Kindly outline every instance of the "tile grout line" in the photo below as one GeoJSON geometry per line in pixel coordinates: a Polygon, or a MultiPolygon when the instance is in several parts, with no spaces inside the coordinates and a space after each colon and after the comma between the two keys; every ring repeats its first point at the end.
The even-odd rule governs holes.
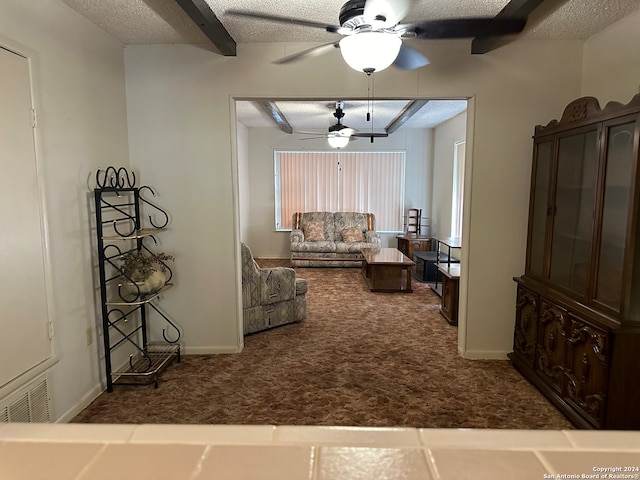
{"type": "Polygon", "coordinates": [[[432,449],[425,446],[423,449],[423,455],[425,456],[427,463],[427,468],[431,475],[434,480],[441,480],[441,479],[436,463],[435,459],[433,456],[432,449]]]}
{"type": "Polygon", "coordinates": [[[142,427],[149,424],[140,424],[138,425],[137,425],[132,429],[130,434],[125,443],[129,444],[133,443],[132,440],[133,440],[135,436],[137,431],[142,427]]]}
{"type": "Polygon", "coordinates": [[[193,470],[188,480],[195,480],[199,476],[202,471],[204,461],[205,461],[208,456],[211,449],[212,449],[212,445],[208,444],[210,445],[206,445],[195,468],[193,470]]]}
{"type": "Polygon", "coordinates": [[[315,480],[316,478],[316,459],[319,452],[318,447],[314,445],[312,446],[311,447],[311,452],[310,457],[311,463],[310,465],[308,479],[311,480],[315,480]]]}
{"type": "Polygon", "coordinates": [[[548,463],[546,459],[542,453],[537,449],[531,451],[541,464],[542,464],[549,474],[555,474],[557,473],[550,463],[548,463]]]}
{"type": "MultiPolygon", "coordinates": [[[[82,478],[88,470],[97,460],[104,452],[108,446],[110,444],[106,443],[103,443],[101,448],[81,470],[75,478],[74,480],[82,480],[82,478]]],[[[52,443],[56,443],[58,442],[54,442],[52,443]]]]}
{"type": "Polygon", "coordinates": [[[561,432],[569,442],[573,449],[579,449],[579,448],[572,436],[571,434],[570,436],[570,431],[566,430],[562,430],[561,432]]]}

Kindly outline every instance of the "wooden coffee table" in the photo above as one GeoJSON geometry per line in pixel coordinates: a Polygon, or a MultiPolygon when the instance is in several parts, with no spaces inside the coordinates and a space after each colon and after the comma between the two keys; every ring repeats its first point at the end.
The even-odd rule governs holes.
{"type": "Polygon", "coordinates": [[[362,252],[364,259],[362,266],[362,274],[371,292],[393,292],[412,293],[411,282],[411,268],[416,264],[396,248],[383,248],[377,249],[367,248],[363,248],[362,252]]]}

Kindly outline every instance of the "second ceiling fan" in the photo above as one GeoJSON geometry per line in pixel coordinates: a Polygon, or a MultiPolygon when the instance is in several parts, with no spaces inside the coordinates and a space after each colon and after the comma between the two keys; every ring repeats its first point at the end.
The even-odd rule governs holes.
{"type": "Polygon", "coordinates": [[[433,20],[423,20],[404,24],[400,23],[413,7],[415,0],[349,0],[341,8],[339,14],[339,25],[329,25],[306,20],[238,10],[228,10],[227,14],[281,23],[298,25],[321,29],[344,36],[341,40],[312,48],[281,59],[277,63],[285,64],[335,48],[339,48],[345,61],[354,69],[369,74],[380,71],[391,65],[404,70],[410,70],[422,67],[430,63],[422,53],[402,42],[406,39],[442,39],[484,37],[499,37],[518,33],[522,31],[526,23],[526,17],[488,18],[484,17],[456,18],[433,20]]]}
{"type": "Polygon", "coordinates": [[[316,135],[313,137],[307,137],[302,140],[318,138],[326,138],[331,146],[335,148],[342,148],[348,144],[350,140],[360,137],[368,137],[372,143],[374,138],[383,137],[387,137],[389,133],[383,132],[360,132],[343,124],[342,121],[345,115],[344,110],[344,101],[340,100],[335,103],[335,111],[333,115],[336,119],[336,123],[330,126],[327,133],[319,136],[317,132],[295,132],[301,134],[316,135]]]}

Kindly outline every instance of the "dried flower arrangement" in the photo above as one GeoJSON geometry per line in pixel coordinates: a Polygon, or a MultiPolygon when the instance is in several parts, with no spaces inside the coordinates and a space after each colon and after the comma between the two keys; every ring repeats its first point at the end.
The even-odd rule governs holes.
{"type": "Polygon", "coordinates": [[[156,254],[148,253],[141,250],[132,250],[123,254],[120,258],[121,263],[120,270],[126,277],[136,282],[141,282],[147,279],[152,273],[158,271],[166,274],[167,268],[164,262],[174,260],[173,255],[168,255],[163,252],[156,254]]]}

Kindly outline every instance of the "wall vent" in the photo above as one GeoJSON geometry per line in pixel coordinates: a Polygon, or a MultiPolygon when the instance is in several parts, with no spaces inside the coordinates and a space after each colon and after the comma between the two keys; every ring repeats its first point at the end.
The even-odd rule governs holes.
{"type": "Polygon", "coordinates": [[[47,376],[41,376],[0,401],[0,423],[18,422],[29,423],[50,423],[49,394],[48,396],[47,376]]]}

